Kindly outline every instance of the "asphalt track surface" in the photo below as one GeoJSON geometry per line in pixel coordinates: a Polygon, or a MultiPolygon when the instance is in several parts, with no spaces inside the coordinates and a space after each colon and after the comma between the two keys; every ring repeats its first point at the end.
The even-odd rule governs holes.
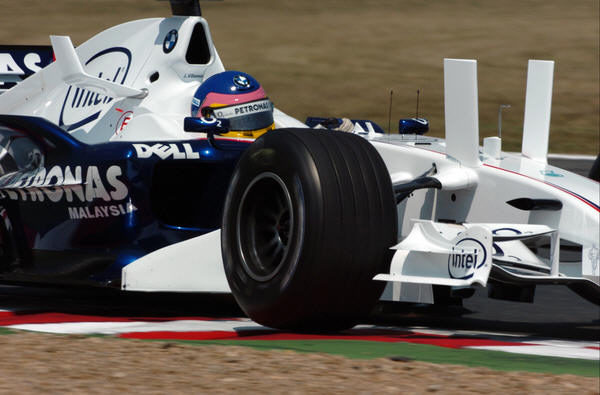
{"type": "MultiPolygon", "coordinates": [[[[517,333],[547,338],[593,341],[600,341],[600,307],[584,300],[564,286],[545,285],[537,287],[534,303],[522,303],[494,300],[486,297],[487,289],[478,289],[472,297],[464,300],[462,306],[443,307],[405,304],[381,305],[365,324],[411,326],[502,333],[517,333]]],[[[219,295],[121,293],[113,290],[93,289],[0,286],[0,310],[38,312],[54,312],[74,314],[106,316],[147,316],[160,317],[177,316],[238,317],[243,315],[231,297],[219,295]]],[[[568,161],[569,166],[584,176],[591,165],[591,161],[568,161]]]]}

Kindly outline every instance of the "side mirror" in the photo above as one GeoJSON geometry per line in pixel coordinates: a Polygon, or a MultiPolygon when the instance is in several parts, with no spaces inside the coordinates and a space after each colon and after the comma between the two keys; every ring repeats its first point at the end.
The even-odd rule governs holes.
{"type": "Polygon", "coordinates": [[[399,119],[399,128],[398,130],[399,134],[413,134],[422,135],[426,133],[429,129],[429,123],[427,119],[421,118],[412,118],[408,119],[399,119]]]}
{"type": "Polygon", "coordinates": [[[226,119],[220,119],[211,117],[207,118],[186,117],[184,120],[184,130],[187,132],[195,132],[206,133],[209,142],[215,149],[223,149],[217,145],[214,136],[216,134],[220,134],[229,132],[229,121],[226,119]]]}

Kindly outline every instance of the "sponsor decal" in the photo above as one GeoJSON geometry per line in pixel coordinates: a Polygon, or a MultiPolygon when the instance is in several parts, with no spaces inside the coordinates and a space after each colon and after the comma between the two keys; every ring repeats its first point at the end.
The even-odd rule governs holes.
{"type": "Polygon", "coordinates": [[[492,246],[494,250],[493,255],[496,256],[504,256],[505,253],[504,252],[496,242],[495,241],[492,245],[492,246]]]}
{"type": "Polygon", "coordinates": [[[246,77],[242,75],[238,75],[234,76],[233,81],[234,85],[241,89],[249,89],[251,85],[250,82],[247,77],[246,77]]]}
{"type": "Polygon", "coordinates": [[[361,134],[376,133],[385,133],[380,126],[370,121],[362,120],[351,120],[354,126],[353,133],[361,134]]]}
{"type": "Polygon", "coordinates": [[[452,251],[448,258],[448,271],[451,278],[460,279],[468,279],[474,276],[475,271],[483,266],[487,259],[487,252],[483,244],[473,238],[465,238],[460,240],[453,246],[452,251]]]}
{"type": "MultiPolygon", "coordinates": [[[[59,114],[59,126],[69,131],[77,129],[99,118],[102,111],[106,109],[113,98],[78,87],[70,86],[68,89],[59,114]]],[[[109,81],[123,85],[127,77],[131,63],[131,53],[127,48],[119,47],[114,47],[103,50],[94,55],[85,62],[86,71],[90,74],[109,81]]]]}
{"type": "Polygon", "coordinates": [[[25,78],[40,70],[52,62],[52,52],[51,47],[39,46],[4,46],[0,45],[0,89],[8,89],[25,78]]]}
{"type": "Polygon", "coordinates": [[[182,77],[185,79],[202,79],[203,77],[203,75],[191,73],[187,73],[182,77]]]}
{"type": "Polygon", "coordinates": [[[24,55],[20,66],[14,58],[12,54],[8,53],[0,53],[0,74],[9,75],[15,75],[19,76],[27,74],[31,74],[41,70],[44,65],[42,64],[42,60],[39,54],[35,53],[28,53],[24,55]]]}
{"type": "Polygon", "coordinates": [[[122,203],[121,204],[111,205],[103,205],[91,207],[68,207],[69,219],[92,219],[99,218],[116,217],[134,212],[138,209],[133,204],[129,203],[126,204],[122,203]]]}
{"type": "Polygon", "coordinates": [[[497,228],[499,229],[494,229],[492,232],[493,235],[505,236],[516,235],[520,235],[523,233],[519,230],[514,228],[497,228]]]}
{"type": "MultiPolygon", "coordinates": [[[[492,234],[500,236],[519,235],[523,233],[517,229],[511,228],[500,228],[492,230],[492,234]]],[[[494,255],[500,256],[504,256],[504,252],[496,242],[493,242],[494,255]]]]}
{"type": "Polygon", "coordinates": [[[174,29],[170,31],[169,31],[165,37],[163,43],[163,49],[164,53],[169,53],[175,48],[178,38],[178,31],[174,29]]]}
{"type": "Polygon", "coordinates": [[[222,124],[224,121],[214,117],[202,117],[198,118],[200,122],[208,127],[222,127],[222,124]]]}
{"type": "Polygon", "coordinates": [[[168,144],[162,144],[158,143],[153,145],[143,144],[132,144],[136,152],[138,158],[144,159],[149,158],[153,155],[157,155],[161,159],[166,159],[171,157],[174,159],[200,159],[200,154],[194,151],[189,143],[184,143],[180,145],[174,143],[168,144]]]}
{"type": "Polygon", "coordinates": [[[546,177],[564,177],[564,175],[559,173],[557,173],[553,170],[540,170],[540,174],[546,177]]]}
{"type": "Polygon", "coordinates": [[[119,135],[128,124],[130,120],[131,120],[133,115],[133,111],[125,111],[119,108],[114,108],[117,112],[121,113],[118,120],[115,125],[115,135],[119,135]]]}
{"type": "Polygon", "coordinates": [[[0,53],[0,74],[7,75],[14,75],[19,76],[25,74],[25,71],[18,65],[14,59],[11,54],[5,53],[0,53]]]}
{"type": "Polygon", "coordinates": [[[272,111],[272,105],[271,100],[265,99],[247,103],[217,108],[214,109],[214,116],[218,118],[223,118],[227,119],[239,116],[244,115],[262,112],[272,111]]]}
{"type": "Polygon", "coordinates": [[[0,197],[14,200],[31,201],[45,201],[58,202],[64,200],[68,202],[92,202],[98,199],[106,202],[124,200],[128,195],[128,189],[125,183],[119,179],[122,175],[122,169],[116,165],[112,165],[105,172],[101,173],[97,166],[89,166],[85,168],[81,166],[55,166],[49,169],[43,167],[27,173],[19,173],[0,178],[0,197]]]}
{"type": "Polygon", "coordinates": [[[225,119],[220,119],[210,116],[206,116],[208,117],[201,116],[203,117],[194,118],[195,122],[200,124],[204,127],[209,128],[220,128],[224,126],[223,123],[227,123],[229,121],[225,119]]]}

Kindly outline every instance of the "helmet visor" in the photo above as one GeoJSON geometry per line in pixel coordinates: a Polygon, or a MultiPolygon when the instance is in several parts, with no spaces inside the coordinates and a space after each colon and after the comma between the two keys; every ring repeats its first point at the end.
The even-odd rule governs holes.
{"type": "Polygon", "coordinates": [[[274,123],[273,114],[273,105],[269,99],[262,99],[255,101],[223,107],[213,108],[213,113],[216,118],[223,118],[229,121],[230,131],[250,131],[262,129],[269,127],[274,123]]]}

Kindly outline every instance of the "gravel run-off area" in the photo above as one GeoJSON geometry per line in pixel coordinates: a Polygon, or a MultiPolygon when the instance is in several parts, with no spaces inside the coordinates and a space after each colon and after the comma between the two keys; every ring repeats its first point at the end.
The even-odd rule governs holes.
{"type": "Polygon", "coordinates": [[[279,350],[267,351],[237,346],[200,346],[180,343],[128,340],[109,337],[91,337],[76,335],[54,335],[24,332],[0,335],[0,393],[107,393],[126,392],[149,393],[230,393],[242,391],[252,393],[412,393],[430,392],[461,393],[557,393],[600,394],[600,382],[598,378],[521,372],[508,372],[454,365],[441,365],[412,361],[393,361],[389,359],[360,360],[325,354],[306,354],[279,350]]]}

